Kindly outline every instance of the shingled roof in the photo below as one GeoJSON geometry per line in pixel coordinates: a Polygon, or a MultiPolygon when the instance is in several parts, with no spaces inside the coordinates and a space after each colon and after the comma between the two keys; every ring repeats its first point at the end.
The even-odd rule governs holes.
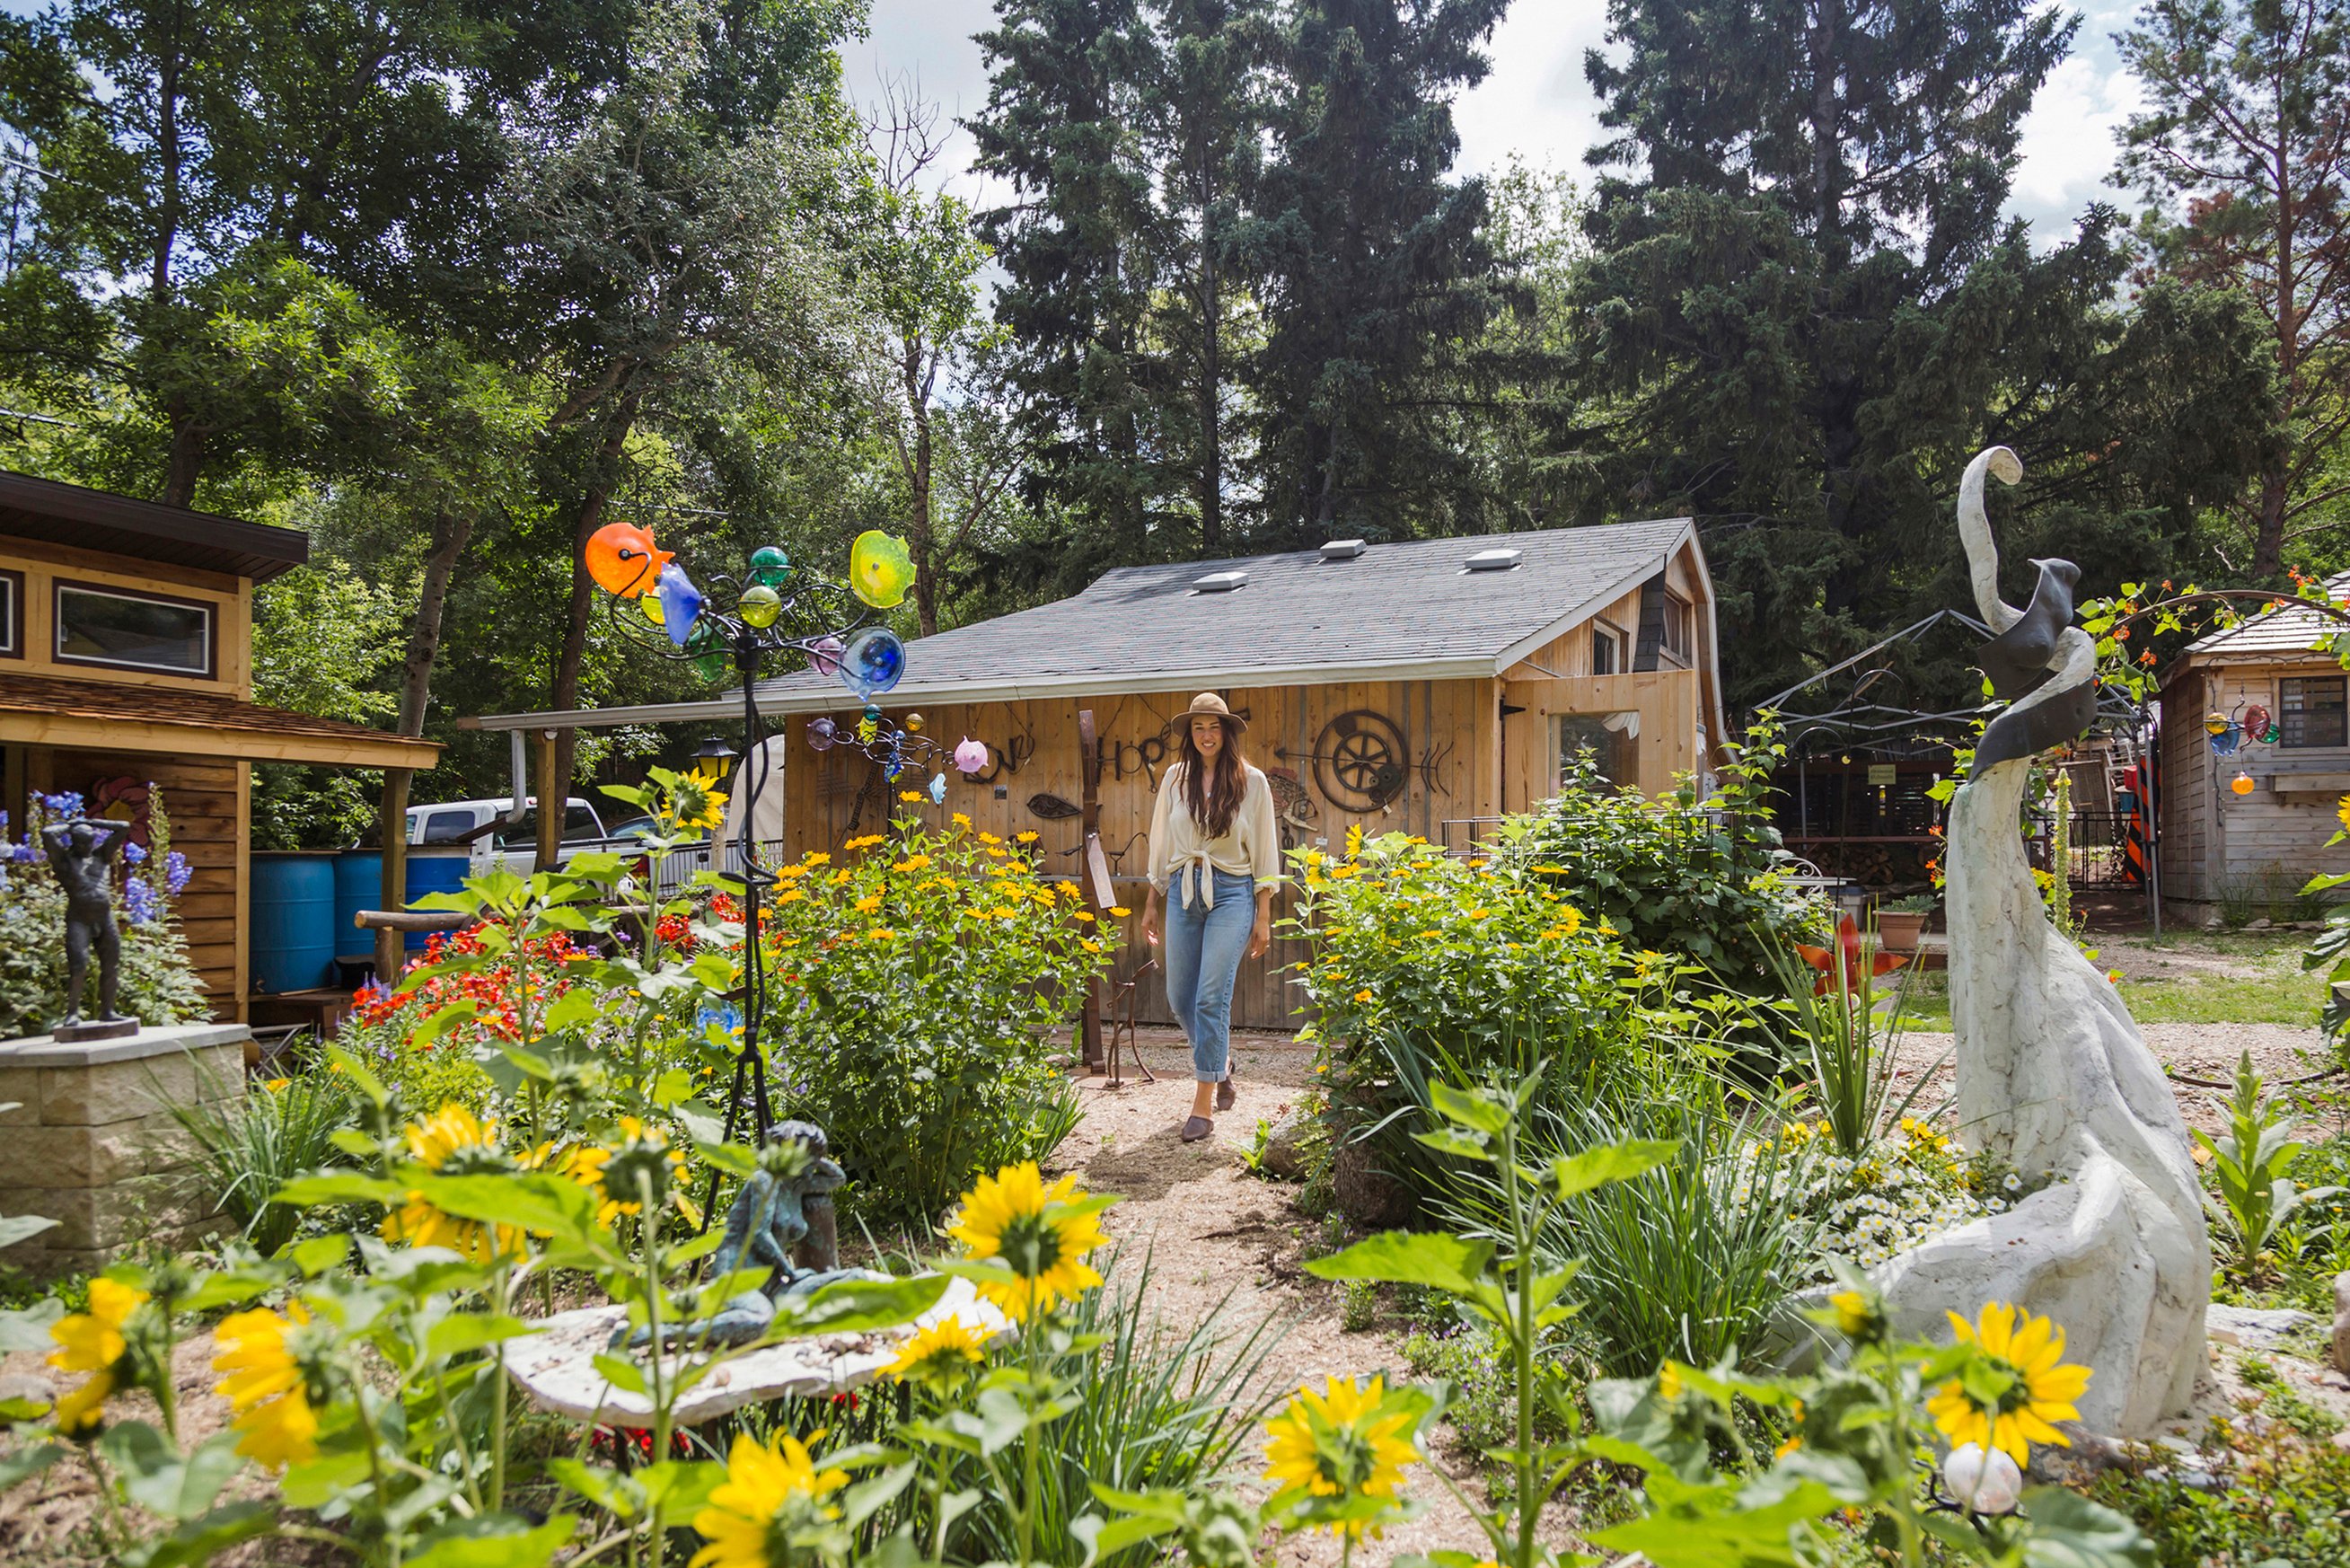
{"type": "MultiPolygon", "coordinates": [[[[1688,518],[1490,535],[1371,544],[1352,558],[1327,558],[1318,550],[1112,569],[1073,597],[936,634],[910,643],[909,674],[888,696],[891,706],[1361,680],[1491,678],[1656,575],[1695,531],[1688,518]],[[1517,564],[1500,570],[1470,571],[1471,554],[1515,550],[1517,564]],[[1211,592],[1201,579],[1243,573],[1240,587],[1211,592]]],[[[716,700],[565,714],[506,714],[470,721],[466,727],[505,730],[556,722],[605,725],[721,718],[740,713],[740,692],[716,700]]],[[[839,681],[805,669],[759,684],[758,707],[774,714],[829,711],[846,702],[839,681]]]]}
{"type": "MultiPolygon", "coordinates": [[[[2301,652],[2315,653],[2319,639],[2345,629],[2339,620],[2292,604],[2288,598],[2284,607],[2251,614],[2235,625],[2206,635],[2181,651],[2180,659],[2206,656],[2217,658],[2268,658],[2301,652]]],[[[2337,604],[2350,602],[2350,572],[2329,576],[2325,584],[2326,597],[2337,604]]]]}
{"type": "MultiPolygon", "coordinates": [[[[1675,519],[1496,535],[1372,544],[1353,558],[1326,558],[1318,550],[1112,569],[1074,597],[937,634],[910,645],[910,670],[890,702],[1008,701],[1026,697],[1401,679],[1489,678],[1656,575],[1693,530],[1689,519],[1675,519]],[[1469,571],[1468,557],[1491,549],[1518,551],[1518,564],[1502,570],[1469,571]],[[1239,587],[1204,590],[1201,579],[1244,573],[1239,587]]],[[[838,705],[838,682],[803,670],[761,684],[761,708],[778,712],[838,705]]]]}

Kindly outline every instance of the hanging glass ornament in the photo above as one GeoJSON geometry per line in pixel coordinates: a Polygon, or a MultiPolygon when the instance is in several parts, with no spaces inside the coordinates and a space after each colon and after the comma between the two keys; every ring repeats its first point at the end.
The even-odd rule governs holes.
{"type": "Polygon", "coordinates": [[[684,571],[672,562],[661,569],[659,590],[663,608],[663,625],[672,643],[681,648],[684,647],[692,626],[703,608],[702,595],[684,571]]]}
{"type": "Polygon", "coordinates": [[[910,712],[903,722],[903,727],[907,732],[914,734],[921,733],[925,722],[923,715],[919,712],[910,712]]]}
{"type": "Polygon", "coordinates": [[[2240,772],[2230,782],[2230,787],[2233,793],[2240,796],[2248,795],[2256,790],[2256,783],[2249,774],[2240,772]]]}
{"type": "Polygon", "coordinates": [[[755,584],[743,592],[737,603],[737,614],[745,625],[760,630],[772,626],[780,615],[782,607],[780,597],[773,587],[755,584]]]}
{"type": "Polygon", "coordinates": [[[947,790],[946,777],[943,772],[935,774],[930,783],[929,793],[933,805],[943,805],[947,790]]]}
{"type": "Polygon", "coordinates": [[[967,775],[977,774],[987,767],[989,759],[988,750],[984,743],[965,736],[953,750],[952,758],[956,768],[967,775]]]}
{"type": "Polygon", "coordinates": [[[819,675],[831,676],[837,674],[840,668],[840,658],[845,646],[839,637],[828,635],[820,639],[807,649],[812,666],[819,675]]]}
{"type": "Polygon", "coordinates": [[[820,717],[808,722],[806,732],[807,741],[812,749],[820,753],[830,749],[837,742],[837,727],[834,721],[827,717],[820,717]]]}
{"type": "Polygon", "coordinates": [[[885,627],[868,627],[854,635],[842,652],[838,677],[864,700],[889,691],[897,685],[906,668],[906,649],[901,639],[885,627]]]}
{"type": "Polygon", "coordinates": [[[749,561],[751,583],[779,589],[791,576],[791,564],[785,552],[777,546],[768,545],[754,550],[749,561]]]}
{"type": "Polygon", "coordinates": [[[860,744],[870,745],[878,735],[880,714],[877,709],[867,707],[856,728],[856,737],[860,744]]]}

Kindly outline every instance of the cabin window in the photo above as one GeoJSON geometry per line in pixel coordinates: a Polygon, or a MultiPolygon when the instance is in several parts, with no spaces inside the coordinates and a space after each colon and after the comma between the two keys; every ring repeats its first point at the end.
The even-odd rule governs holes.
{"type": "Polygon", "coordinates": [[[2280,745],[2288,748],[2341,747],[2350,743],[2350,708],[2345,708],[2345,677],[2281,679],[2279,709],[2280,745]]]}
{"type": "Polygon", "coordinates": [[[55,588],[54,658],[59,662],[209,678],[214,674],[214,607],[210,604],[59,580],[55,588]]]}
{"type": "Polygon", "coordinates": [[[22,625],[25,582],[22,573],[0,570],[0,657],[22,658],[24,651],[22,625]]]}
{"type": "Polygon", "coordinates": [[[1596,677],[1622,673],[1626,667],[1624,653],[1625,634],[1617,628],[1603,621],[1595,623],[1593,631],[1592,672],[1596,677]]]}
{"type": "Polygon", "coordinates": [[[1563,781],[1586,755],[1605,781],[1620,787],[1636,784],[1638,769],[1634,738],[1638,726],[1638,714],[1629,711],[1600,714],[1559,714],[1553,719],[1556,777],[1563,781]]]}
{"type": "Polygon", "coordinates": [[[1669,591],[1665,594],[1661,647],[1666,654],[1685,665],[1693,662],[1693,610],[1689,601],[1669,591]]]}

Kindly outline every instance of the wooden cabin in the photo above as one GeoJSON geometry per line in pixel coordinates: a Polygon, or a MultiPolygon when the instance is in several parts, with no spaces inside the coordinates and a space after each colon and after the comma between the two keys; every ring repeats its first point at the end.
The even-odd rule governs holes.
{"type": "Polygon", "coordinates": [[[0,806],[20,832],[30,793],[81,794],[94,814],[137,818],[146,785],[161,786],[173,847],[188,857],[194,875],[176,906],[193,959],[221,1020],[247,1016],[250,768],[260,760],[371,768],[431,768],[438,745],[253,703],[252,600],[254,587],[307,562],[307,535],[10,472],[0,472],[0,806]]]}
{"type": "MultiPolygon", "coordinates": [[[[2158,852],[2163,903],[2183,919],[2212,924],[2228,903],[2241,900],[2266,914],[2319,872],[2350,869],[2350,850],[2324,847],[2339,826],[2338,804],[2350,791],[2350,680],[2338,655],[2319,649],[2319,641],[2345,628],[2332,618],[2290,607],[2256,615],[2191,643],[2161,674],[2158,852]],[[2244,722],[2256,707],[2272,722],[2254,734],[2244,722]],[[2206,722],[2216,717],[2224,729],[2217,750],[2206,722]]],[[[2327,595],[2338,603],[2350,596],[2350,573],[2328,581],[2327,595]]]]}
{"type": "MultiPolygon", "coordinates": [[[[1139,912],[1154,792],[1180,743],[1176,721],[1196,693],[1213,690],[1248,721],[1247,754],[1272,775],[1289,846],[1341,843],[1349,827],[1405,831],[1460,849],[1505,813],[1522,812],[1554,794],[1564,759],[1587,747],[1621,784],[1654,794],[1716,767],[1723,738],[1711,587],[1695,529],[1687,519],[1464,538],[1326,545],[1316,551],[1113,569],[1075,597],[911,642],[907,677],[882,702],[900,721],[918,711],[929,734],[985,741],[993,765],[975,784],[951,775],[941,816],[959,810],[1001,836],[1036,829],[1049,866],[1076,874],[1083,785],[1078,712],[1092,711],[1100,761],[1100,834],[1121,898],[1139,912]]],[[[845,747],[819,753],[803,744],[806,722],[822,715],[852,728],[860,706],[837,681],[805,670],[761,685],[759,710],[784,722],[784,856],[831,848],[907,809],[873,763],[845,747]]],[[[740,722],[740,695],[708,702],[475,720],[497,730],[688,722],[732,737],[740,722]]],[[[1236,1027],[1293,1028],[1295,992],[1283,982],[1298,944],[1278,941],[1268,958],[1244,966],[1232,1015],[1236,1027]]],[[[1141,1017],[1167,1021],[1164,998],[1148,978],[1138,994],[1141,1017]]],[[[1130,925],[1118,972],[1132,975],[1150,956],[1130,925]]]]}

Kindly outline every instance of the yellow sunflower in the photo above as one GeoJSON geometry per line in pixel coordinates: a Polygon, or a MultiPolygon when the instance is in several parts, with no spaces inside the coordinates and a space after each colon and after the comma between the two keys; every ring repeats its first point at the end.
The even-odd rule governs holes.
{"type": "Polygon", "coordinates": [[[318,1422],[309,1398],[307,1383],[290,1339],[312,1320],[300,1302],[293,1302],[284,1316],[264,1308],[231,1314],[216,1327],[213,1371],[225,1374],[214,1392],[230,1402],[240,1438],[236,1450],[269,1469],[306,1461],[315,1454],[318,1422]]]}
{"type": "Polygon", "coordinates": [[[1014,1274],[1012,1280],[979,1282],[980,1292],[1014,1320],[1022,1322],[1102,1283],[1102,1276],[1081,1260],[1106,1241],[1096,1210],[1072,1173],[1046,1188],[1035,1161],[1003,1167],[994,1177],[983,1177],[962,1199],[956,1219],[946,1230],[975,1259],[1003,1258],[1014,1274]]]}
{"type": "MultiPolygon", "coordinates": [[[[407,1127],[405,1137],[410,1158],[435,1173],[453,1175],[503,1174],[518,1168],[498,1140],[495,1118],[484,1120],[458,1102],[448,1102],[433,1116],[407,1127]]],[[[411,1190],[405,1205],[384,1219],[380,1232],[387,1240],[414,1246],[443,1246],[477,1263],[491,1263],[502,1256],[522,1257],[527,1250],[521,1228],[486,1223],[446,1214],[425,1200],[421,1192],[411,1190]]]]}
{"type": "Polygon", "coordinates": [[[884,1376],[946,1388],[960,1383],[967,1372],[984,1361],[984,1339],[980,1332],[951,1315],[917,1333],[908,1340],[894,1361],[882,1370],[884,1376]]]}
{"type": "Polygon", "coordinates": [[[707,1542],[690,1561],[689,1568],[775,1568],[792,1555],[794,1531],[837,1519],[839,1510],[822,1501],[846,1484],[847,1475],[837,1469],[817,1470],[805,1444],[789,1435],[778,1435],[773,1447],[762,1445],[746,1435],[736,1435],[727,1462],[727,1480],[711,1491],[709,1504],[697,1512],[691,1523],[707,1542]]]}
{"type": "Polygon", "coordinates": [[[1986,1303],[1974,1325],[1952,1313],[1948,1315],[1960,1340],[1978,1346],[1977,1389],[1970,1391],[1966,1376],[1945,1383],[1927,1405],[1937,1427],[1955,1448],[1970,1442],[2004,1452],[2021,1467],[2028,1462],[2030,1442],[2069,1446],[2069,1440],[2051,1423],[2080,1417],[2075,1404],[2093,1375],[2090,1367],[2064,1364],[2064,1333],[2047,1317],[2036,1317],[2008,1303],[1986,1303]],[[1985,1402],[1981,1391],[1988,1385],[2004,1385],[1985,1402]]]}
{"type": "Polygon", "coordinates": [[[723,824],[728,795],[712,787],[710,783],[691,774],[680,776],[667,793],[661,814],[679,830],[715,829],[723,824]]]}
{"type": "Polygon", "coordinates": [[[90,1373],[84,1383],[57,1401],[54,1416],[60,1430],[70,1437],[90,1431],[101,1423],[105,1400],[124,1383],[122,1365],[130,1347],[124,1329],[132,1313],[151,1298],[146,1292],[102,1276],[90,1280],[88,1312],[67,1315],[52,1325],[49,1334],[59,1347],[48,1355],[47,1364],[61,1371],[90,1373]]]}
{"type": "MultiPolygon", "coordinates": [[[[1375,1375],[1367,1385],[1333,1377],[1320,1394],[1302,1386],[1291,1402],[1266,1424],[1267,1480],[1278,1490],[1272,1509],[1350,1504],[1362,1498],[1395,1500],[1404,1467],[1422,1459],[1409,1434],[1416,1421],[1410,1409],[1390,1408],[1382,1378],[1375,1375]]],[[[1315,1527],[1357,1540],[1380,1532],[1376,1521],[1355,1517],[1317,1521],[1315,1527]]]]}

